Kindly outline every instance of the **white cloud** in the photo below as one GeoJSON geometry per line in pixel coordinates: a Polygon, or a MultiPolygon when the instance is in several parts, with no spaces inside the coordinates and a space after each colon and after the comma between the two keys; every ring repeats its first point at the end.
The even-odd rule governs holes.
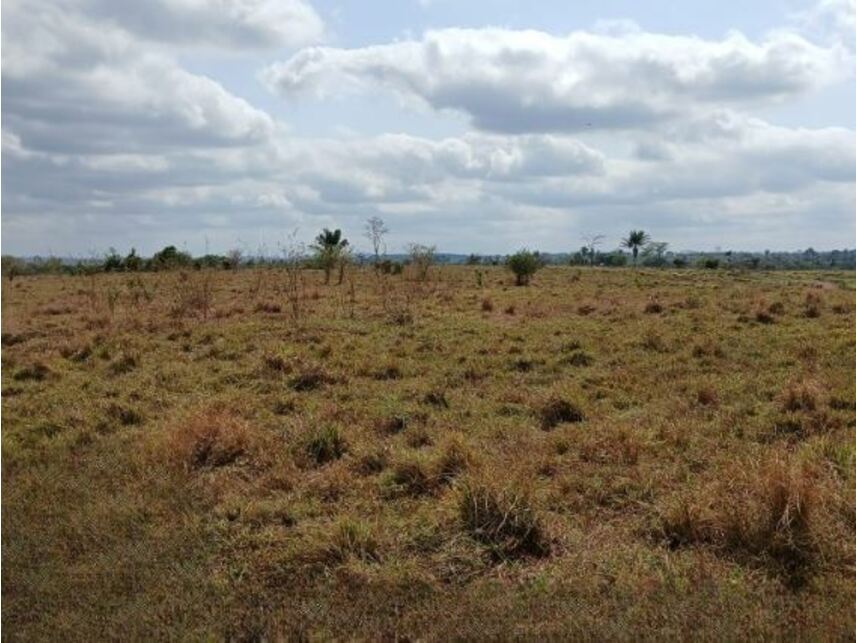
{"type": "Polygon", "coordinates": [[[269,66],[259,77],[272,89],[287,97],[308,93],[320,97],[335,93],[378,86],[394,91],[407,100],[417,100],[439,110],[451,109],[467,114],[479,129],[508,133],[640,128],[671,120],[691,110],[713,106],[750,104],[783,99],[838,78],[845,53],[841,47],[827,48],[813,44],[800,35],[780,30],[755,44],[736,31],[716,42],[689,36],[663,35],[634,30],[625,25],[617,31],[574,32],[562,38],[542,32],[493,28],[475,29],[445,29],[427,32],[422,39],[354,49],[315,47],[300,51],[286,61],[269,66]]]}

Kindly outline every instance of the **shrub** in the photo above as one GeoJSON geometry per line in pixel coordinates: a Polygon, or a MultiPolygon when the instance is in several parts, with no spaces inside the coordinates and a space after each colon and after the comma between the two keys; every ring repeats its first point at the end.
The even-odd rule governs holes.
{"type": "Polygon", "coordinates": [[[459,517],[464,528],[474,540],[487,546],[493,555],[498,559],[519,558],[529,556],[546,556],[550,549],[541,520],[526,494],[511,490],[499,490],[479,485],[466,485],[461,495],[459,505],[459,517]]]}
{"type": "Polygon", "coordinates": [[[320,466],[336,460],[340,458],[347,452],[348,448],[347,443],[338,428],[330,425],[312,433],[305,442],[304,449],[306,453],[314,464],[320,466]]]}
{"type": "Polygon", "coordinates": [[[490,298],[484,298],[481,303],[481,309],[485,312],[489,312],[493,311],[494,307],[493,303],[490,298]]]}
{"type": "Polygon", "coordinates": [[[506,266],[515,276],[517,286],[524,286],[529,284],[530,279],[543,265],[538,253],[530,251],[526,249],[522,249],[506,258],[506,266]]]}

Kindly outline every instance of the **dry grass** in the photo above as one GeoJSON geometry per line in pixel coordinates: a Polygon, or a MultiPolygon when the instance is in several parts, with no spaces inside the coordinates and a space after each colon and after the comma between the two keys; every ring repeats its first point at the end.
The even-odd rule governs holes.
{"type": "Polygon", "coordinates": [[[854,630],[854,299],[853,274],[544,268],[530,287],[517,288],[503,268],[433,268],[426,281],[356,269],[343,286],[324,286],[321,273],[294,275],[267,269],[207,273],[18,278],[3,288],[3,621],[8,639],[377,640],[642,639],[852,639],[854,630]]]}

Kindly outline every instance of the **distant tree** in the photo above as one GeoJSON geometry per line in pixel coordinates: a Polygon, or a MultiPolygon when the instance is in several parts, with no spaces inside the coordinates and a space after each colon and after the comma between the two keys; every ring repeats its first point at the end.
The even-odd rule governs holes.
{"type": "Polygon", "coordinates": [[[668,243],[664,242],[650,241],[644,246],[643,250],[644,264],[648,266],[654,266],[659,267],[666,264],[666,260],[665,255],[668,248],[668,243]]]}
{"type": "Polygon", "coordinates": [[[324,228],[322,232],[316,237],[315,242],[311,247],[315,254],[318,263],[324,271],[325,277],[325,284],[329,284],[331,271],[340,261],[343,252],[348,245],[348,241],[344,238],[340,229],[332,230],[324,228]]]}
{"type": "Polygon", "coordinates": [[[482,257],[476,254],[470,254],[466,260],[466,265],[482,265],[482,257]]]}
{"type": "Polygon", "coordinates": [[[374,216],[367,220],[365,228],[365,235],[372,245],[375,259],[375,266],[379,263],[382,252],[385,254],[386,250],[384,243],[384,237],[389,231],[385,223],[380,217],[374,216]]]}
{"type": "Polygon", "coordinates": [[[106,272],[117,272],[122,270],[123,264],[122,257],[117,253],[116,249],[111,247],[105,257],[101,268],[106,272]]]}
{"type": "Polygon", "coordinates": [[[436,246],[428,246],[420,244],[410,243],[408,247],[411,265],[414,266],[416,279],[420,281],[424,281],[428,278],[428,274],[430,267],[434,262],[434,258],[436,250],[436,246]]]}
{"type": "Polygon", "coordinates": [[[166,269],[191,265],[192,259],[188,253],[179,251],[175,246],[171,245],[154,254],[152,258],[152,266],[156,269],[166,269]]]}
{"type": "Polygon", "coordinates": [[[224,268],[234,270],[239,268],[242,262],[243,253],[240,248],[233,248],[227,252],[224,263],[224,268]]]}
{"type": "Polygon", "coordinates": [[[132,247],[131,251],[125,257],[122,262],[124,271],[135,272],[141,269],[143,261],[136,253],[136,249],[132,247]]]}
{"type": "Polygon", "coordinates": [[[597,252],[597,247],[602,244],[605,235],[584,235],[583,238],[585,244],[581,249],[581,253],[589,260],[590,266],[594,266],[597,252]]]}
{"type": "Polygon", "coordinates": [[[636,267],[638,254],[641,247],[647,243],[649,239],[649,235],[642,230],[631,230],[627,238],[623,239],[621,242],[621,246],[630,249],[632,253],[634,266],[636,267]]]}
{"type": "Polygon", "coordinates": [[[542,262],[538,252],[533,252],[525,248],[506,258],[506,265],[512,272],[515,276],[517,286],[524,286],[529,284],[530,279],[542,266],[542,262]]]}

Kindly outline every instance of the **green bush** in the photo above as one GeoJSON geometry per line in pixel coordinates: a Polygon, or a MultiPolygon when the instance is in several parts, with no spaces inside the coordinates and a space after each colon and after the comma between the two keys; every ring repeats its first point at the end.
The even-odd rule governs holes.
{"type": "Polygon", "coordinates": [[[528,285],[531,277],[542,267],[542,262],[538,253],[530,251],[526,249],[522,249],[517,252],[506,259],[506,266],[512,271],[516,278],[516,285],[521,286],[528,285]]]}

